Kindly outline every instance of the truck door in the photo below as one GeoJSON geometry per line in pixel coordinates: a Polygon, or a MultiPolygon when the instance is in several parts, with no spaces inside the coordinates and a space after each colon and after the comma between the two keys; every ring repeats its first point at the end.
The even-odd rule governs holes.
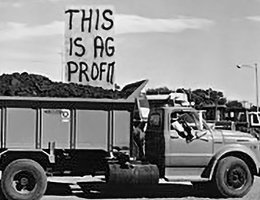
{"type": "Polygon", "coordinates": [[[206,167],[212,155],[213,151],[212,134],[209,128],[205,124],[201,126],[199,118],[197,113],[188,111],[186,112],[180,111],[182,112],[178,112],[174,111],[176,112],[168,113],[168,119],[169,117],[168,123],[165,128],[165,154],[166,174],[169,173],[178,172],[177,168],[183,169],[186,168],[201,168],[206,167]],[[191,141],[188,141],[184,138],[180,136],[176,130],[174,130],[171,124],[175,119],[176,116],[186,114],[186,120],[187,124],[192,128],[192,133],[194,137],[191,141]]]}
{"type": "Polygon", "coordinates": [[[163,131],[164,117],[163,119],[164,114],[163,109],[158,108],[152,110],[149,116],[147,127],[147,129],[145,133],[145,154],[146,158],[150,163],[155,164],[159,167],[160,176],[164,176],[165,156],[165,141],[163,131]]]}

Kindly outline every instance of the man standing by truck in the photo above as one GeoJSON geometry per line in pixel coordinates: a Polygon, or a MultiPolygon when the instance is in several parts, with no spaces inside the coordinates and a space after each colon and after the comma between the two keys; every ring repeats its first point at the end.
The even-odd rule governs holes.
{"type": "Polygon", "coordinates": [[[138,158],[143,159],[144,159],[144,147],[145,135],[144,131],[145,123],[144,121],[135,121],[134,124],[133,129],[133,133],[134,141],[137,147],[137,153],[136,153],[138,158]]]}

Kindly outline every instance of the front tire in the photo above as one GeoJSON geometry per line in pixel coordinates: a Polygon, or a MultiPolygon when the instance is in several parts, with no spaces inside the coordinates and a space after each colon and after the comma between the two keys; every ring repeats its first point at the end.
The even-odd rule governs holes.
{"type": "Polygon", "coordinates": [[[41,165],[34,161],[29,159],[20,159],[12,162],[5,168],[1,181],[1,186],[4,196],[9,200],[38,200],[42,197],[46,190],[47,186],[47,178],[44,170],[41,165]]]}
{"type": "Polygon", "coordinates": [[[220,160],[217,166],[216,172],[215,175],[215,184],[217,189],[222,196],[227,197],[242,197],[248,193],[253,183],[253,176],[246,163],[242,160],[236,157],[229,156],[220,160]]]}

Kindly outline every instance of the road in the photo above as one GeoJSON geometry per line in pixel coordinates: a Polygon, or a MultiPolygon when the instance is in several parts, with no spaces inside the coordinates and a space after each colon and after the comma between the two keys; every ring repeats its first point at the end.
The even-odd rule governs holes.
{"type": "MultiPolygon", "coordinates": [[[[65,183],[49,183],[47,191],[42,200],[75,200],[98,199],[144,199],[142,198],[151,199],[155,199],[186,200],[203,200],[218,199],[216,198],[208,198],[205,193],[199,192],[193,189],[191,184],[187,183],[162,184],[157,186],[138,189],[131,187],[126,188],[113,186],[109,187],[106,185],[101,183],[97,184],[82,182],[78,183],[77,185],[75,181],[71,184],[65,183]]],[[[225,200],[233,200],[237,199],[244,200],[260,200],[260,178],[255,178],[254,184],[251,190],[245,197],[241,198],[229,198],[225,200]]]]}

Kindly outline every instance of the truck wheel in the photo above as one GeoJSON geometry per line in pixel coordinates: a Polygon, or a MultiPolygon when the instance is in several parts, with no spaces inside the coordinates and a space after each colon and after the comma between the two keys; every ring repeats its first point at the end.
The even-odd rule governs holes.
{"type": "Polygon", "coordinates": [[[1,187],[3,192],[5,196],[8,200],[37,200],[41,198],[45,192],[47,187],[47,178],[44,170],[41,165],[34,161],[29,159],[21,159],[11,162],[5,169],[1,181],[1,187]]]}
{"type": "Polygon", "coordinates": [[[222,159],[218,163],[215,175],[215,184],[217,189],[222,196],[227,197],[241,197],[247,194],[249,191],[253,183],[253,176],[250,171],[248,167],[244,161],[238,158],[230,156],[222,159]]]}

